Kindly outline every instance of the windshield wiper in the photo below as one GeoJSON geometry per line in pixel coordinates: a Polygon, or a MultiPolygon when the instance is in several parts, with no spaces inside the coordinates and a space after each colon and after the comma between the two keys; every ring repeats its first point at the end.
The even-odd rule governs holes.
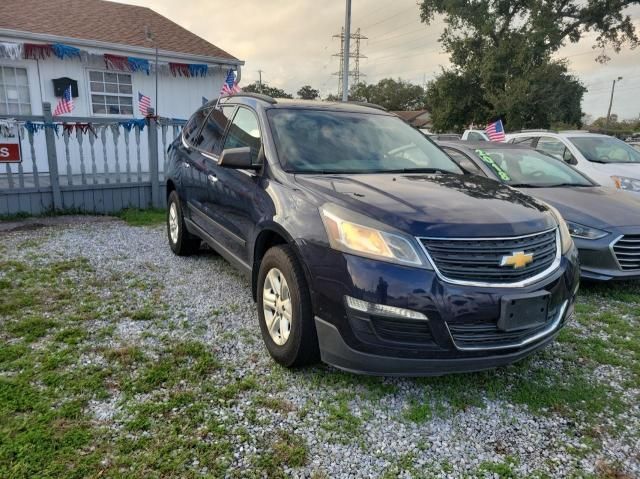
{"type": "Polygon", "coordinates": [[[448,170],[433,168],[403,168],[401,169],[383,170],[380,172],[389,173],[431,173],[450,174],[454,174],[454,172],[448,170]]]}
{"type": "Polygon", "coordinates": [[[516,188],[542,188],[549,187],[546,185],[542,185],[523,183],[507,183],[507,185],[516,188]]]}
{"type": "Polygon", "coordinates": [[[591,187],[595,185],[592,185],[577,184],[569,183],[545,184],[537,184],[519,183],[514,184],[508,184],[509,186],[519,188],[546,188],[569,187],[591,187]]]}

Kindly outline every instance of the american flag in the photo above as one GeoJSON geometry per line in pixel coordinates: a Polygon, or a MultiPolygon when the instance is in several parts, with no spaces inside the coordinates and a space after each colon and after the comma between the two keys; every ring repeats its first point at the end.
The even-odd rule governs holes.
{"type": "Polygon", "coordinates": [[[498,120],[488,125],[485,129],[485,132],[489,138],[490,141],[495,142],[505,142],[505,133],[503,125],[501,120],[498,120]]]}
{"type": "Polygon", "coordinates": [[[138,101],[139,99],[139,111],[142,116],[146,116],[149,114],[149,110],[151,106],[151,102],[150,97],[147,96],[139,92],[138,101]]]}
{"type": "Polygon", "coordinates": [[[64,91],[63,95],[60,99],[53,113],[54,116],[58,116],[67,113],[71,113],[74,107],[72,95],[72,88],[70,84],[64,91]]]}
{"type": "Polygon", "coordinates": [[[229,69],[224,83],[223,84],[220,94],[220,96],[231,95],[242,91],[235,80],[235,74],[233,70],[229,69]]]}

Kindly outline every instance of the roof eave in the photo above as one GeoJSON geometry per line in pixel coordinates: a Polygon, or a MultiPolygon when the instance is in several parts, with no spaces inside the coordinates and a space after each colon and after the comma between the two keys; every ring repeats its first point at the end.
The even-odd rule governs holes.
{"type": "MultiPolygon", "coordinates": [[[[96,40],[84,39],[37,33],[12,29],[0,28],[0,36],[5,36],[10,38],[21,39],[55,43],[65,43],[92,48],[103,49],[154,56],[156,50],[152,47],[149,48],[131,45],[106,42],[96,40]]],[[[195,62],[242,66],[245,62],[241,60],[170,51],[159,49],[158,55],[164,57],[169,57],[181,60],[187,60],[195,62]]]]}

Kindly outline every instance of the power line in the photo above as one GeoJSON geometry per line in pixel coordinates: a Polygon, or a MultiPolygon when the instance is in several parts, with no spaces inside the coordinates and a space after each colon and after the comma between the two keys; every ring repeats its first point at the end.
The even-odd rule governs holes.
{"type": "Polygon", "coordinates": [[[414,9],[417,5],[414,4],[408,8],[402,10],[394,15],[391,16],[379,21],[372,24],[366,25],[362,28],[366,29],[370,29],[375,26],[379,25],[399,16],[409,10],[414,9]]]}

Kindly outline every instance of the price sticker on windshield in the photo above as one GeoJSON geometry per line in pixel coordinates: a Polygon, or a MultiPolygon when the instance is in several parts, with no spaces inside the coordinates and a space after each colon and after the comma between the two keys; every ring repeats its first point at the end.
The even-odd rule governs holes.
{"type": "Polygon", "coordinates": [[[485,164],[489,165],[489,167],[493,169],[498,176],[502,181],[510,181],[511,179],[509,175],[495,162],[492,157],[482,150],[478,149],[479,150],[475,150],[478,155],[485,164]]]}

